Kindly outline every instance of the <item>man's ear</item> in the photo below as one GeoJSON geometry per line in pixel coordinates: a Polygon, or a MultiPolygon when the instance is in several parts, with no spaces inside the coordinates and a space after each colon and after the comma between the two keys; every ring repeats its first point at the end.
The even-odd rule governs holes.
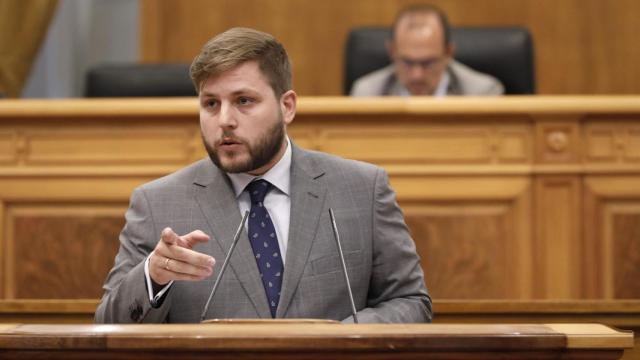
{"type": "Polygon", "coordinates": [[[280,103],[282,113],[285,124],[290,124],[293,120],[295,116],[297,104],[297,94],[293,90],[289,90],[281,96],[280,103]]]}
{"type": "Polygon", "coordinates": [[[455,44],[452,42],[446,46],[445,51],[446,56],[448,56],[452,60],[455,54],[455,44]]]}
{"type": "Polygon", "coordinates": [[[389,56],[389,58],[393,60],[395,57],[395,46],[393,40],[389,39],[388,38],[385,42],[385,47],[389,56]]]}

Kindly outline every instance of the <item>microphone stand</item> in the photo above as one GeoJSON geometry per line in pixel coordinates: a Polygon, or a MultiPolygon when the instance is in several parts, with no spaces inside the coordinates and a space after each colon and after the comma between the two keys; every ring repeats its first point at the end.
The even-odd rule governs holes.
{"type": "Polygon", "coordinates": [[[329,208],[330,219],[331,219],[334,236],[337,245],[343,271],[347,287],[351,308],[353,318],[355,324],[359,323],[357,317],[355,305],[351,288],[343,253],[340,241],[337,227],[333,210],[329,208]]]}
{"type": "MultiPolygon", "coordinates": [[[[229,260],[236,246],[245,223],[249,215],[249,211],[246,211],[236,232],[233,241],[214,284],[208,299],[203,309],[201,316],[201,322],[205,321],[206,314],[211,302],[218,287],[221,279],[228,265],[229,260]]],[[[355,305],[349,279],[337,227],[333,211],[330,207],[329,212],[334,236],[337,246],[346,283],[349,297],[352,315],[355,323],[359,323],[357,317],[355,305]]],[[[299,319],[288,322],[322,322],[335,323],[335,321],[330,320],[324,321],[313,319],[299,319]]],[[[244,321],[236,321],[241,323],[244,321]]],[[[274,321],[274,319],[269,320],[274,321]]]]}
{"type": "Polygon", "coordinates": [[[238,241],[243,228],[247,218],[249,214],[249,211],[245,211],[244,215],[238,228],[236,232],[232,243],[228,253],[219,272],[211,292],[207,301],[203,309],[201,316],[201,322],[205,319],[206,313],[217,289],[223,274],[228,264],[228,262],[233,252],[238,241]]]}

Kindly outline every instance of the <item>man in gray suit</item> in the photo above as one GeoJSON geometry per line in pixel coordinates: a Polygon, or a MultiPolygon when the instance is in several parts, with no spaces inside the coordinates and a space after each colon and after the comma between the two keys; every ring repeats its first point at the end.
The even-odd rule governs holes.
{"type": "Polygon", "coordinates": [[[500,95],[504,93],[504,87],[498,80],[486,74],[480,73],[453,59],[454,49],[450,34],[451,30],[446,15],[441,10],[431,5],[422,4],[406,8],[398,14],[392,28],[392,36],[386,47],[393,64],[356,79],[349,95],[356,96],[406,96],[415,95],[436,96],[459,95],[500,95]]]}
{"type": "Polygon", "coordinates": [[[229,250],[243,213],[251,212],[211,305],[206,311],[206,318],[320,318],[352,322],[351,307],[329,213],[334,210],[359,322],[429,322],[432,316],[431,305],[416,250],[384,170],[372,165],[299,148],[288,138],[286,130],[295,117],[297,94],[292,90],[290,64],[284,48],[270,35],[247,28],[233,28],[211,39],[191,65],[190,73],[199,96],[201,132],[209,157],[165,177],[139,187],[133,192],[115,263],[104,284],[105,293],[96,312],[96,321],[103,323],[148,322],[198,322],[213,284],[214,264],[222,262],[229,250]]]}

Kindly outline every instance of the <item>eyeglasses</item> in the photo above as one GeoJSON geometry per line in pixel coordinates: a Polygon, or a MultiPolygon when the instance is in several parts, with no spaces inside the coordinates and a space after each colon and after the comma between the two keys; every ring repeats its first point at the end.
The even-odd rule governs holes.
{"type": "Polygon", "coordinates": [[[424,70],[434,70],[443,60],[446,56],[437,57],[433,58],[416,60],[412,59],[404,58],[401,57],[397,59],[400,63],[404,67],[408,69],[412,69],[417,66],[424,70]]]}

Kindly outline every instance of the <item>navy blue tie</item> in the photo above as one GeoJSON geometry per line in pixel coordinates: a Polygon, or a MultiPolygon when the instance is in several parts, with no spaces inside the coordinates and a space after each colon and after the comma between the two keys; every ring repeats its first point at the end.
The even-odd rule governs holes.
{"type": "Polygon", "coordinates": [[[266,293],[272,317],[275,318],[277,307],[279,302],[283,271],[283,265],[276,233],[273,223],[267,210],[263,204],[264,198],[271,187],[270,183],[264,180],[252,181],[247,187],[251,198],[251,208],[248,223],[248,233],[251,244],[266,293]]]}

